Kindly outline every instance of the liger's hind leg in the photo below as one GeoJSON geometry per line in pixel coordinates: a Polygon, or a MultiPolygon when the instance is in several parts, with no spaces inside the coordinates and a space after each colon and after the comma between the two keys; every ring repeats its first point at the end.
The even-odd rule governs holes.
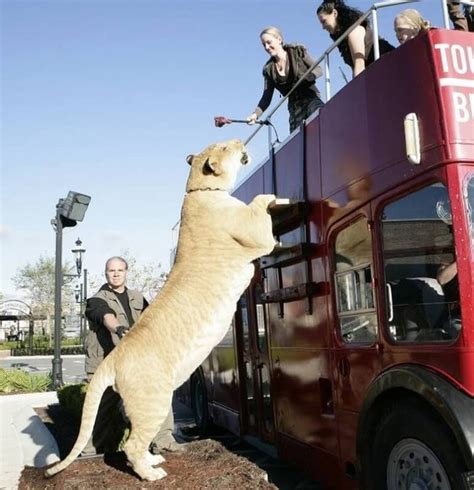
{"type": "Polygon", "coordinates": [[[163,396],[163,393],[155,393],[150,390],[145,393],[136,394],[134,401],[130,407],[126,403],[126,411],[131,423],[131,432],[129,438],[124,446],[124,450],[134,470],[142,479],[152,481],[160,479],[166,476],[166,472],[161,468],[155,468],[152,466],[160,463],[162,458],[156,458],[151,455],[149,451],[149,447],[156,434],[165,420],[171,404],[171,393],[167,396],[163,396]]]}

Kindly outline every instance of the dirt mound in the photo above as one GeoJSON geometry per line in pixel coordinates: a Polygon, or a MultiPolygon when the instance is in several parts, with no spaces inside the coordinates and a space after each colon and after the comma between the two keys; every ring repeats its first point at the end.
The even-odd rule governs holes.
{"type": "Polygon", "coordinates": [[[161,465],[169,475],[162,480],[154,482],[141,481],[133,472],[123,453],[110,454],[104,457],[80,458],[62,472],[47,480],[43,475],[44,468],[26,467],[22,473],[18,490],[49,489],[59,489],[76,490],[112,488],[117,489],[140,488],[187,489],[214,489],[218,488],[247,489],[277,489],[265,480],[266,473],[249,461],[230,452],[218,442],[213,440],[201,440],[188,443],[184,453],[165,454],[166,462],[161,465]]]}

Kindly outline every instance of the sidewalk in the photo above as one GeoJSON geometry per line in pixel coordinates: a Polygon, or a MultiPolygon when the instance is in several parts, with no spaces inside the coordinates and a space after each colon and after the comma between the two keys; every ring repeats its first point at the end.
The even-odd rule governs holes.
{"type": "Polygon", "coordinates": [[[59,460],[59,451],[55,440],[34,410],[34,407],[43,407],[57,402],[56,392],[38,393],[0,396],[0,489],[13,490],[17,488],[22,470],[25,465],[39,467],[47,465],[59,460]]]}

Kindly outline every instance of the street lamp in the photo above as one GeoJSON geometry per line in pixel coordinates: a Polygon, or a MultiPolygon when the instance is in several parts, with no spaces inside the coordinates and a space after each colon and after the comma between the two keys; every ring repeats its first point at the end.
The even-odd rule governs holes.
{"type": "Polygon", "coordinates": [[[76,284],[74,292],[75,294],[75,299],[76,303],[81,303],[82,301],[82,285],[76,284]]]}
{"type": "Polygon", "coordinates": [[[61,290],[63,281],[62,266],[62,231],[64,227],[72,227],[76,225],[78,221],[82,221],[90,201],[91,197],[80,193],[69,191],[66,199],[60,199],[56,207],[56,217],[51,222],[55,230],[56,234],[55,273],[55,307],[54,330],[54,356],[52,362],[52,388],[57,389],[63,384],[62,375],[62,364],[60,344],[61,342],[61,290]]]}
{"type": "MultiPolygon", "coordinates": [[[[84,317],[85,303],[87,296],[87,269],[84,268],[83,273],[83,285],[76,285],[75,293],[76,303],[80,303],[80,340],[83,344],[84,341],[85,331],[86,322],[84,317]]],[[[79,278],[81,274],[82,268],[82,257],[86,250],[86,249],[82,247],[82,242],[78,236],[78,238],[75,243],[76,247],[71,250],[75,257],[75,261],[77,272],[77,277],[79,278]]]]}
{"type": "Polygon", "coordinates": [[[75,261],[77,273],[78,278],[81,274],[82,268],[82,254],[86,251],[82,246],[82,242],[79,237],[78,238],[75,243],[76,247],[71,250],[75,258],[75,261]]]}

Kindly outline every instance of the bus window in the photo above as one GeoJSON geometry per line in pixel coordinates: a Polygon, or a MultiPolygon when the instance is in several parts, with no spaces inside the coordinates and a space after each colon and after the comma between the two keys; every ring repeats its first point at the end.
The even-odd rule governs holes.
{"type": "Polygon", "coordinates": [[[247,300],[245,295],[243,294],[238,303],[240,308],[241,316],[242,328],[244,347],[244,351],[249,352],[249,324],[248,315],[247,300]]]}
{"type": "Polygon", "coordinates": [[[257,334],[258,338],[257,339],[258,348],[260,352],[264,352],[266,349],[266,327],[264,306],[262,302],[262,298],[263,290],[262,286],[259,282],[255,288],[255,298],[256,312],[257,334]]]}
{"type": "Polygon", "coordinates": [[[351,224],[346,228],[338,233],[335,244],[335,261],[336,265],[335,282],[337,294],[337,307],[342,339],[347,343],[371,343],[375,341],[377,334],[377,325],[373,289],[371,260],[372,252],[372,241],[366,217],[351,224]]]}
{"type": "Polygon", "coordinates": [[[474,254],[474,198],[474,178],[473,173],[467,176],[464,182],[463,188],[463,192],[469,223],[468,222],[469,227],[470,243],[472,253],[474,254]]]}
{"type": "Polygon", "coordinates": [[[450,207],[447,189],[442,183],[436,183],[421,189],[391,203],[384,208],[382,218],[383,252],[386,287],[387,320],[391,339],[397,342],[450,342],[459,335],[460,325],[459,292],[456,273],[447,279],[440,272],[456,266],[450,207]]]}

